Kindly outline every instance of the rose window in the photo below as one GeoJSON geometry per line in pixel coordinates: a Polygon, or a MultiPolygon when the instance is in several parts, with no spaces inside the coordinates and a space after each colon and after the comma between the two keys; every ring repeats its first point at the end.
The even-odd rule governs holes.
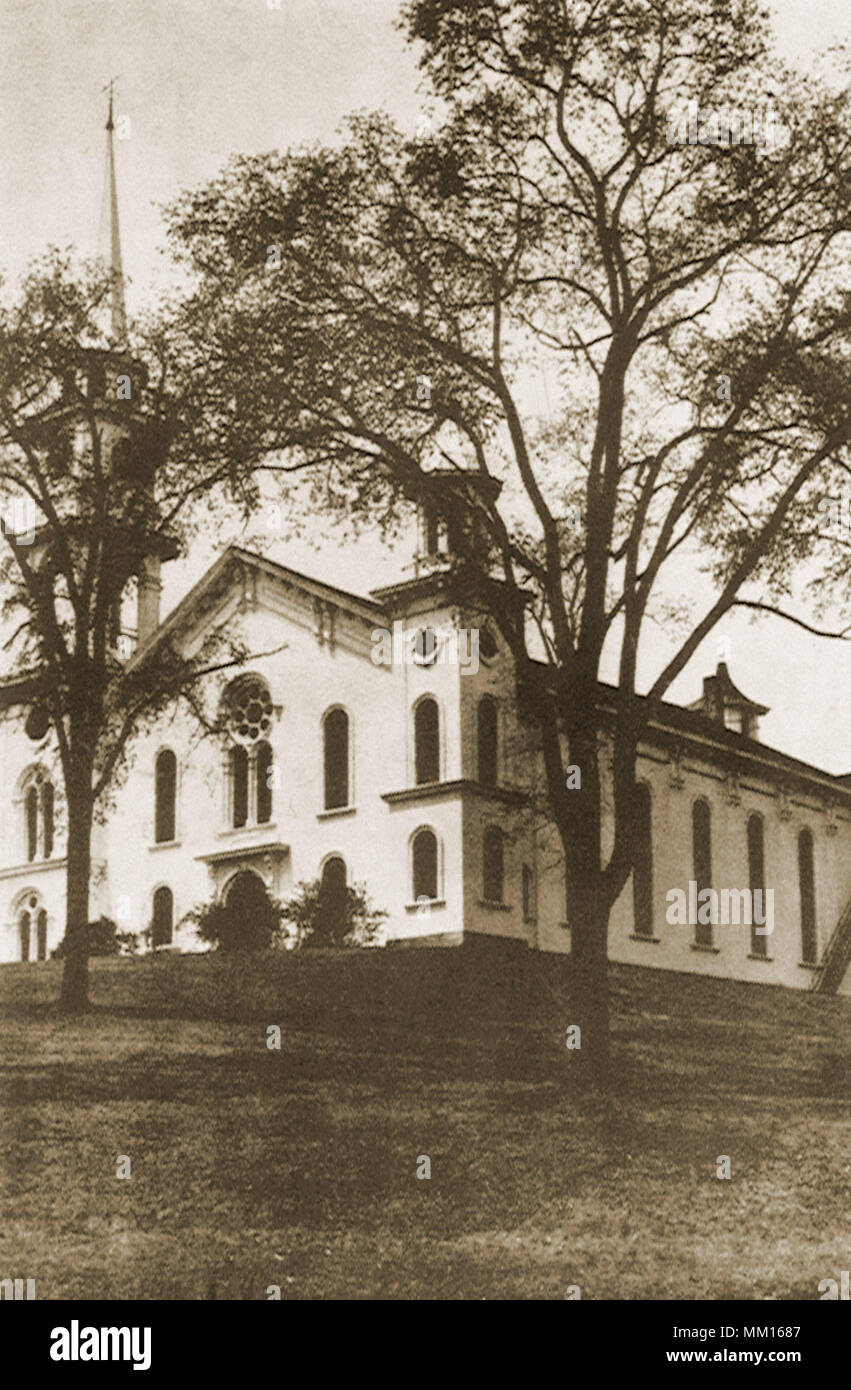
{"type": "Polygon", "coordinates": [[[228,731],[233,739],[246,743],[253,743],[267,736],[271,727],[272,717],[272,704],[270,694],[264,682],[257,678],[248,678],[235,683],[229,690],[226,697],[228,731]]]}

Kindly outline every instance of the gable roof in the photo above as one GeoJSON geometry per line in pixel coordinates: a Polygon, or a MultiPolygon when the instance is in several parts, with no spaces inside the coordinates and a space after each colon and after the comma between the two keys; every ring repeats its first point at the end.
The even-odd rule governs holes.
{"type": "Polygon", "coordinates": [[[167,617],[156,629],[148,642],[135,653],[130,663],[130,667],[154,650],[159,643],[179,630],[191,618],[204,597],[214,591],[224,578],[229,566],[242,565],[252,567],[276,579],[335,606],[367,622],[387,621],[386,609],[375,601],[325,583],[237,545],[228,546],[211,566],[187,592],[167,617]]]}

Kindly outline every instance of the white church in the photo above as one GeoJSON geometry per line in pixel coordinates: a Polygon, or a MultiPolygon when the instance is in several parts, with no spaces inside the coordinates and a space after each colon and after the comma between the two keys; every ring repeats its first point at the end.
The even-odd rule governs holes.
{"type": "MultiPolygon", "coordinates": [[[[227,726],[221,738],[199,739],[189,716],[176,709],[132,745],[130,771],[93,838],[90,918],[111,917],[122,930],[150,931],[156,949],[198,949],[199,943],[184,915],[200,902],[225,899],[236,881],[254,875],[275,898],[286,898],[300,881],[364,884],[374,906],[384,910],[383,944],[447,946],[489,939],[547,953],[571,950],[559,841],[541,810],[544,775],[535,729],[518,697],[512,661],[496,630],[485,623],[471,632],[452,593],[446,529],[422,514],[414,576],[360,596],[232,544],[166,616],[160,614],[161,558],[152,557],[140,582],[130,661],[165,639],[191,653],[223,626],[255,656],[243,670],[222,672],[220,696],[227,726]]],[[[664,705],[642,741],[638,763],[643,853],[611,916],[609,950],[615,961],[730,978],[851,994],[851,776],[837,777],[761,744],[758,721],[767,709],[741,693],[722,662],[691,706],[664,705]],[[692,911],[695,885],[717,887],[724,911],[709,915],[692,911]]],[[[5,801],[0,866],[0,961],[43,962],[64,936],[65,832],[59,763],[52,733],[32,722],[20,673],[8,670],[0,679],[0,763],[5,801]]]]}

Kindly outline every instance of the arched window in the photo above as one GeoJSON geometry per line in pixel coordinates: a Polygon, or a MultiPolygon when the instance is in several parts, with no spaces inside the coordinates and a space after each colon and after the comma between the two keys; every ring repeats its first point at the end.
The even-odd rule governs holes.
{"type": "Polygon", "coordinates": [[[324,805],[326,810],[343,808],[349,806],[349,721],[347,713],[341,707],[327,711],[323,721],[324,759],[324,805]]]}
{"type": "Polygon", "coordinates": [[[759,891],[762,908],[761,915],[765,919],[764,831],[762,817],[755,813],[749,817],[747,824],[747,844],[752,917],[751,922],[751,953],[756,956],[767,956],[767,938],[764,932],[757,932],[757,927],[765,924],[756,922],[757,902],[754,895],[759,891]]]}
{"type": "Polygon", "coordinates": [[[415,764],[415,781],[417,785],[440,781],[440,750],[439,717],[437,702],[432,697],[425,697],[416,704],[414,722],[415,764]]]}
{"type": "Polygon", "coordinates": [[[533,870],[525,863],[522,868],[522,892],[523,918],[524,922],[533,922],[536,917],[535,884],[533,870]]]}
{"type": "Polygon", "coordinates": [[[243,745],[233,745],[229,752],[231,791],[231,816],[233,828],[239,828],[246,825],[248,813],[248,783],[249,761],[248,752],[243,745]]]}
{"type": "Polygon", "coordinates": [[[37,960],[42,961],[47,960],[47,915],[46,910],[42,908],[37,915],[37,960]]]}
{"type": "Polygon", "coordinates": [[[635,810],[635,858],[633,868],[633,893],[634,935],[652,937],[654,933],[653,884],[652,810],[650,788],[646,783],[638,783],[635,788],[634,800],[635,810]]]}
{"type": "Polygon", "coordinates": [[[328,900],[339,900],[345,897],[346,883],[346,865],[342,857],[335,855],[328,858],[323,865],[321,880],[321,892],[328,900]]]}
{"type": "Polygon", "coordinates": [[[807,827],[800,831],[798,838],[798,859],[801,927],[801,961],[806,964],[816,964],[818,953],[816,921],[813,838],[812,833],[807,827]]]}
{"type": "Polygon", "coordinates": [[[478,703],[477,720],[478,780],[484,787],[495,787],[498,779],[498,723],[496,702],[491,696],[485,696],[478,703]]]}
{"type": "Polygon", "coordinates": [[[43,839],[44,856],[49,859],[53,853],[54,833],[54,789],[51,781],[45,781],[42,787],[43,839]]]}
{"type": "Polygon", "coordinates": [[[30,770],[25,779],[23,797],[26,856],[29,863],[39,858],[50,858],[54,849],[55,805],[54,788],[46,771],[41,766],[30,770]]]}
{"type": "Polygon", "coordinates": [[[319,895],[319,909],[313,930],[311,944],[318,946],[330,946],[342,944],[346,938],[349,925],[347,917],[347,873],[345,861],[339,855],[333,855],[326,860],[322,867],[319,895]]]}
{"type": "Polygon", "coordinates": [[[26,791],[25,800],[26,833],[27,845],[27,861],[34,861],[37,855],[38,843],[38,791],[35,784],[31,784],[26,791]]]}
{"type": "Polygon", "coordinates": [[[252,823],[266,823],[271,819],[272,803],[272,754],[268,740],[274,711],[268,686],[263,678],[255,675],[245,675],[239,677],[228,686],[223,695],[224,721],[231,745],[228,751],[229,817],[234,829],[248,825],[250,816],[255,818],[252,823]]]}
{"type": "Polygon", "coordinates": [[[257,744],[256,755],[256,817],[258,824],[264,824],[270,822],[272,814],[273,756],[270,744],[264,740],[257,744]]]}
{"type": "Polygon", "coordinates": [[[438,896],[438,848],[436,836],[432,830],[424,827],[416,832],[412,844],[412,896],[415,901],[421,898],[436,900],[438,896]]]}
{"type": "Polygon", "coordinates": [[[152,928],[152,945],[156,947],[171,944],[173,932],[173,896],[169,887],[161,886],[156,889],[153,895],[152,928]]]}
{"type": "Polygon", "coordinates": [[[175,840],[176,775],[177,769],[176,755],[169,749],[162,749],[157,754],[155,764],[155,843],[166,843],[175,840]]]}
{"type": "Polygon", "coordinates": [[[490,826],[485,829],[483,837],[483,898],[489,902],[502,902],[504,893],[504,856],[503,833],[498,827],[490,826]]]}
{"type": "Polygon", "coordinates": [[[21,954],[20,958],[22,962],[28,962],[30,957],[30,940],[31,918],[29,911],[25,910],[19,914],[19,928],[20,948],[21,954]]]}
{"type": "Polygon", "coordinates": [[[695,941],[697,945],[711,947],[713,939],[712,930],[712,921],[702,922],[700,918],[709,915],[706,904],[700,904],[700,891],[712,888],[711,840],[711,811],[707,801],[700,799],[694,803],[692,809],[693,875],[697,886],[698,902],[698,920],[695,933],[695,941]]]}

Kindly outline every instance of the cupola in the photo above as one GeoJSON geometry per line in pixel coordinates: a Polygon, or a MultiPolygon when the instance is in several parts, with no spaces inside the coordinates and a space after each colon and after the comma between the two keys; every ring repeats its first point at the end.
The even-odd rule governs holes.
{"type": "Polygon", "coordinates": [[[726,662],[719,661],[715,674],[704,678],[702,696],[687,707],[701,712],[730,730],[752,739],[758,738],[759,718],[769,712],[769,708],[750,699],[737,688],[730,677],[726,662]]]}

